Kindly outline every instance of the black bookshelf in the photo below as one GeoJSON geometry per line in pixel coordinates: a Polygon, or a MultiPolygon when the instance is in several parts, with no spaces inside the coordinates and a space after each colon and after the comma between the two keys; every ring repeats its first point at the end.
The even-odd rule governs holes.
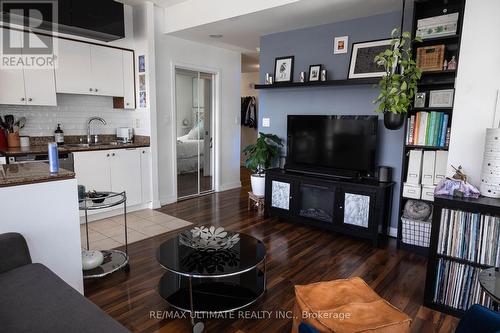
{"type": "MultiPolygon", "coordinates": [[[[492,267],[488,265],[444,254],[438,253],[440,227],[442,210],[447,209],[493,216],[500,216],[500,199],[481,197],[477,199],[469,198],[458,198],[446,196],[435,196],[434,207],[432,222],[432,227],[430,245],[428,253],[427,271],[424,295],[424,305],[435,310],[440,311],[458,317],[463,315],[465,311],[447,305],[435,302],[434,299],[437,275],[437,267],[440,259],[444,259],[448,261],[466,265],[481,269],[492,267]]],[[[500,246],[498,242],[496,246],[500,246]]]]}
{"type": "MultiPolygon", "coordinates": [[[[459,66],[460,66],[459,56],[465,0],[416,0],[414,4],[413,21],[412,33],[414,38],[418,19],[431,17],[446,14],[459,12],[457,34],[449,36],[444,36],[424,39],[422,42],[414,42],[412,46],[415,58],[417,47],[445,44],[445,59],[449,59],[451,54],[455,55],[459,66]]],[[[410,150],[417,149],[423,150],[448,151],[448,146],[441,147],[414,145],[405,143],[408,129],[407,122],[404,125],[404,135],[401,180],[399,213],[398,226],[398,248],[407,250],[421,254],[428,254],[429,248],[402,243],[402,234],[403,224],[401,219],[403,215],[404,206],[409,198],[403,197],[403,184],[406,180],[408,167],[408,159],[410,150]]],[[[457,70],[430,71],[423,73],[418,85],[418,90],[422,92],[428,92],[432,90],[450,89],[454,88],[457,70]]],[[[428,112],[433,111],[446,113],[449,117],[448,127],[451,127],[453,111],[453,107],[441,108],[426,107],[420,108],[411,108],[408,112],[409,117],[419,112],[428,112]]],[[[432,203],[432,202],[424,200],[419,200],[425,202],[432,203]]]]}

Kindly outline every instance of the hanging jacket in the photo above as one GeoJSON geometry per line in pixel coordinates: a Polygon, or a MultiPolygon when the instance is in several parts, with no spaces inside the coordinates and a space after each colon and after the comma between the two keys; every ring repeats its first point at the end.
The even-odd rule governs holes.
{"type": "Polygon", "coordinates": [[[246,126],[252,128],[257,128],[257,107],[256,98],[252,96],[241,97],[241,125],[246,126]]]}

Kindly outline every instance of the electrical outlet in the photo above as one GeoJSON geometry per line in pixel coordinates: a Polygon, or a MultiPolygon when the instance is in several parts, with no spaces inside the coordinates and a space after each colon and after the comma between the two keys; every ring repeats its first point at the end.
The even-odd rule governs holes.
{"type": "Polygon", "coordinates": [[[141,127],[141,123],[140,119],[135,119],[135,128],[139,128],[141,127]]]}
{"type": "Polygon", "coordinates": [[[262,121],[262,126],[265,127],[270,127],[270,118],[263,118],[262,121]]]}

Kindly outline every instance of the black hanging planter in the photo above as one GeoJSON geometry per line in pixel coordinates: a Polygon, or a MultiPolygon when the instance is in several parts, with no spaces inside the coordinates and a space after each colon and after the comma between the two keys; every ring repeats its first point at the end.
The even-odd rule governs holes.
{"type": "Polygon", "coordinates": [[[392,130],[396,130],[400,129],[403,125],[406,117],[406,113],[395,113],[387,111],[385,111],[384,114],[384,124],[387,129],[392,130]]]}

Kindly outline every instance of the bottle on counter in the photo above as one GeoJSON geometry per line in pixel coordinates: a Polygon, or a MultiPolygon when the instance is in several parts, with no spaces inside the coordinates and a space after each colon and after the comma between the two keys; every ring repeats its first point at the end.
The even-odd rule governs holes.
{"type": "Polygon", "coordinates": [[[54,133],[55,141],[57,144],[58,145],[64,145],[64,133],[62,129],[60,128],[60,124],[58,124],[57,128],[54,133]]]}

